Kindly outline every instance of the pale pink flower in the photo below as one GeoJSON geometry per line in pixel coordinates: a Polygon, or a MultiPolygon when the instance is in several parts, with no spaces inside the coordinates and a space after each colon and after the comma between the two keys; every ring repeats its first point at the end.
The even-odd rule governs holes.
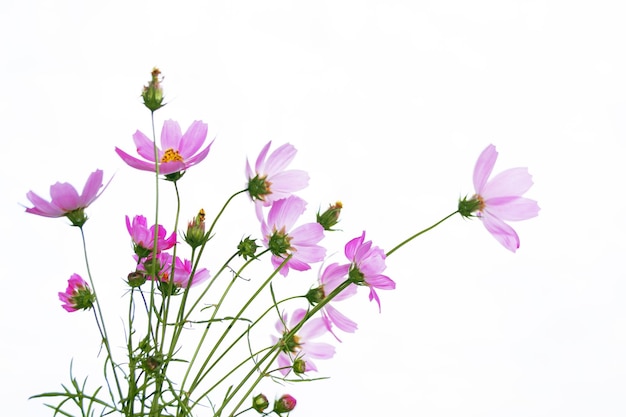
{"type": "Polygon", "coordinates": [[[287,275],[290,269],[301,271],[308,270],[312,267],[308,264],[323,261],[326,249],[316,244],[324,237],[323,227],[317,223],[309,223],[301,225],[292,230],[294,225],[301,214],[305,211],[306,205],[305,201],[296,196],[291,196],[288,198],[279,200],[274,203],[269,211],[267,221],[263,219],[262,226],[263,243],[272,252],[272,263],[275,268],[279,267],[290,254],[291,257],[280,271],[283,276],[287,275]]]}
{"type": "Polygon", "coordinates": [[[274,343],[279,342],[281,350],[277,359],[280,371],[284,375],[288,375],[295,360],[303,360],[305,363],[305,372],[312,371],[318,371],[313,359],[328,359],[334,356],[335,348],[330,344],[323,342],[314,342],[313,340],[323,336],[328,330],[322,318],[312,318],[305,322],[292,338],[286,339],[285,336],[301,322],[306,314],[306,310],[302,309],[297,309],[293,313],[290,319],[287,313],[284,313],[282,318],[277,321],[275,327],[278,332],[282,335],[281,339],[272,337],[274,343]]]}
{"type": "Polygon", "coordinates": [[[476,193],[471,200],[462,200],[466,205],[459,206],[462,215],[469,217],[468,210],[477,211],[479,217],[488,231],[506,248],[514,252],[520,247],[520,241],[518,235],[505,221],[514,221],[525,220],[537,216],[540,209],[536,201],[521,196],[533,186],[532,177],[526,168],[514,168],[503,171],[488,181],[498,156],[495,145],[489,145],[481,154],[476,163],[473,176],[473,180],[476,193]],[[465,214],[461,209],[466,208],[465,214]]]}
{"type": "Polygon", "coordinates": [[[69,312],[74,312],[79,310],[88,309],[92,307],[95,300],[95,297],[86,281],[78,274],[73,274],[68,281],[68,286],[65,292],[58,292],[59,299],[63,302],[62,307],[69,312]]]}
{"type": "Polygon", "coordinates": [[[308,184],[309,176],[305,171],[297,170],[285,170],[295,156],[297,150],[290,144],[285,144],[276,149],[267,158],[267,154],[271,145],[271,140],[263,148],[256,161],[254,173],[247,159],[246,164],[246,173],[248,180],[248,192],[252,199],[260,202],[265,206],[271,205],[274,201],[288,197],[294,192],[305,188],[308,184]]]}
{"type": "Polygon", "coordinates": [[[344,249],[345,255],[351,263],[349,277],[354,284],[368,286],[370,290],[369,297],[370,301],[375,300],[378,304],[380,312],[380,300],[374,288],[389,290],[395,289],[395,282],[382,273],[386,268],[385,262],[386,256],[383,250],[376,246],[372,246],[372,241],[365,242],[365,230],[361,236],[353,239],[347,243],[344,249]]]}
{"type": "MultiPolygon", "coordinates": [[[[148,256],[153,253],[155,234],[155,224],[148,229],[146,217],[138,215],[133,218],[132,225],[129,218],[130,217],[126,216],[126,223],[127,229],[133,241],[135,253],[143,258],[148,256]]],[[[176,243],[176,234],[174,231],[169,237],[165,238],[167,233],[165,229],[162,225],[158,225],[157,244],[157,253],[172,248],[176,243]]]]}
{"type": "MultiPolygon", "coordinates": [[[[103,174],[102,170],[96,170],[89,176],[81,194],[70,184],[57,182],[50,187],[51,202],[48,202],[38,195],[31,191],[27,192],[27,197],[34,206],[34,207],[24,210],[29,213],[52,218],[67,216],[79,210],[83,210],[96,200],[104,190],[98,192],[103,186],[103,174]]],[[[86,222],[86,216],[82,212],[80,217],[86,222]]]]}
{"type": "MultiPolygon", "coordinates": [[[[339,340],[337,336],[332,330],[332,326],[334,325],[344,332],[352,333],[356,331],[357,327],[356,323],[338,311],[331,303],[341,301],[351,297],[357,293],[357,287],[355,284],[350,284],[321,309],[322,317],[329,331],[339,340]]],[[[341,284],[347,280],[350,267],[350,263],[341,265],[337,263],[333,263],[324,269],[319,278],[320,287],[323,291],[323,299],[329,295],[341,284]]]]}
{"type": "MultiPolygon", "coordinates": [[[[209,153],[212,142],[202,150],[198,152],[205,142],[208,128],[206,124],[201,121],[194,121],[183,136],[179,123],[170,119],[164,122],[161,134],[161,148],[157,148],[159,164],[159,173],[165,175],[171,174],[186,170],[204,160],[209,153]]],[[[144,160],[133,157],[116,147],[116,152],[129,166],[141,170],[155,172],[155,154],[153,141],[140,131],[136,131],[133,137],[136,146],[137,152],[144,160]]]]}

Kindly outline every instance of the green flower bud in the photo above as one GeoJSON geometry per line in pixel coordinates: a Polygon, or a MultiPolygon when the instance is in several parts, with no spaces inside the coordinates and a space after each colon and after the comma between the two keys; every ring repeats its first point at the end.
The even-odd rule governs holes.
{"type": "Polygon", "coordinates": [[[325,298],[325,294],[323,286],[319,286],[321,287],[314,288],[308,291],[305,297],[313,307],[315,305],[320,302],[325,298]]]}
{"type": "Polygon", "coordinates": [[[205,232],[205,213],[203,209],[200,209],[199,213],[192,221],[188,223],[188,227],[187,232],[184,236],[184,240],[194,249],[201,246],[207,242],[209,237],[205,232]]]}
{"type": "Polygon", "coordinates": [[[292,367],[293,371],[297,374],[304,374],[306,370],[306,363],[302,358],[299,358],[295,359],[293,364],[292,367]]]}
{"type": "Polygon", "coordinates": [[[162,79],[164,78],[160,77],[161,73],[159,69],[155,67],[152,71],[151,76],[151,80],[148,85],[143,87],[142,96],[144,101],[144,105],[153,112],[164,106],[163,101],[163,90],[161,86],[162,79]]]}
{"type": "Polygon", "coordinates": [[[252,403],[252,408],[258,412],[262,414],[266,408],[269,407],[269,402],[266,396],[262,394],[259,394],[253,398],[252,403]]]}
{"type": "Polygon", "coordinates": [[[256,240],[249,237],[247,237],[241,241],[237,247],[238,251],[238,255],[243,257],[246,261],[248,257],[252,258],[255,256],[256,250],[260,247],[256,244],[256,240]]]}
{"type": "Polygon", "coordinates": [[[336,225],[339,221],[339,217],[342,207],[342,203],[338,201],[333,205],[329,205],[329,207],[323,214],[318,211],[317,216],[317,223],[323,226],[324,229],[328,231],[334,231],[336,230],[331,228],[336,225]]]}
{"type": "Polygon", "coordinates": [[[292,411],[295,407],[297,402],[295,398],[288,394],[282,396],[277,400],[275,400],[274,405],[273,411],[279,414],[288,412],[292,411]]]}
{"type": "Polygon", "coordinates": [[[127,281],[127,282],[131,288],[135,288],[139,287],[145,283],[146,281],[146,277],[144,272],[140,271],[136,271],[128,274],[127,281]]]}

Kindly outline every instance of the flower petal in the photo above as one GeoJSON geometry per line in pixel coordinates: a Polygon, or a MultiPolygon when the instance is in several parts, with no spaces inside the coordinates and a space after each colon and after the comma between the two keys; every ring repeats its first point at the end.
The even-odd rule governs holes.
{"type": "Polygon", "coordinates": [[[494,198],[485,201],[486,207],[484,211],[488,212],[492,215],[504,221],[514,221],[525,220],[537,216],[540,209],[537,202],[534,200],[523,197],[504,197],[502,198],[494,198]]]}
{"type": "Polygon", "coordinates": [[[143,161],[136,158],[128,154],[122,150],[116,147],[115,149],[116,153],[120,156],[125,163],[130,166],[137,169],[146,171],[155,172],[155,166],[154,162],[143,161]]]}
{"type": "Polygon", "coordinates": [[[533,184],[532,177],[529,173],[527,168],[513,168],[504,171],[495,176],[487,183],[479,194],[486,200],[497,197],[514,196],[520,196],[530,189],[533,184]]]}
{"type": "Polygon", "coordinates": [[[182,132],[179,123],[175,121],[170,119],[165,121],[162,128],[161,137],[161,143],[162,151],[166,151],[168,149],[180,150],[180,144],[182,137],[182,132]]]}
{"type": "Polygon", "coordinates": [[[181,155],[186,161],[193,156],[202,146],[206,139],[208,129],[208,125],[200,121],[194,121],[189,127],[181,139],[178,149],[181,155]]]}
{"type": "MultiPolygon", "coordinates": [[[[145,159],[154,163],[155,159],[154,143],[144,134],[138,130],[137,130],[133,136],[133,140],[135,144],[136,148],[138,154],[145,159]]],[[[162,151],[157,148],[157,152],[159,160],[162,156],[162,151]]]]}
{"type": "Polygon", "coordinates": [[[496,217],[487,212],[485,212],[480,218],[488,231],[506,248],[513,252],[514,252],[519,248],[520,244],[519,238],[514,229],[496,217]]]}
{"type": "Polygon", "coordinates": [[[482,196],[483,194],[483,189],[492,171],[498,156],[498,153],[494,145],[491,144],[483,150],[478,159],[474,168],[473,179],[474,186],[476,193],[482,196]]]}
{"type": "Polygon", "coordinates": [[[51,203],[57,206],[67,212],[74,210],[80,207],[80,198],[77,191],[71,184],[67,183],[62,183],[58,182],[50,187],[51,203]]]}

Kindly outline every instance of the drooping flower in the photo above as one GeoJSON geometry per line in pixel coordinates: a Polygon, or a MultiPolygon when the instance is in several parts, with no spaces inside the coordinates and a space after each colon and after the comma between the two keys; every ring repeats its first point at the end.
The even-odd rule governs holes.
{"type": "Polygon", "coordinates": [[[271,141],[264,146],[256,161],[254,173],[249,162],[246,160],[246,175],[248,179],[248,191],[251,198],[265,206],[270,206],[273,202],[290,196],[293,192],[298,191],[304,188],[308,185],[309,176],[305,171],[299,170],[285,170],[295,156],[297,150],[290,144],[285,144],[276,149],[266,158],[268,152],[271,145],[271,141]]]}
{"type": "MultiPolygon", "coordinates": [[[[177,292],[179,288],[185,288],[189,285],[192,287],[200,284],[210,278],[210,272],[205,268],[198,268],[190,281],[191,275],[193,270],[193,266],[190,260],[176,257],[174,265],[173,276],[171,279],[172,267],[172,255],[166,252],[161,252],[157,257],[155,262],[151,257],[141,263],[139,268],[146,272],[148,279],[154,280],[156,275],[160,283],[164,284],[173,282],[173,293],[177,292]]],[[[169,285],[161,285],[160,287],[163,292],[168,288],[169,285]]]]}
{"type": "MultiPolygon", "coordinates": [[[[310,290],[306,296],[309,302],[314,305],[326,298],[348,278],[350,264],[344,264],[334,263],[327,266],[319,276],[319,287],[310,290]]],[[[353,333],[357,328],[357,324],[353,321],[338,311],[331,303],[344,300],[356,294],[357,288],[356,284],[351,284],[338,294],[328,303],[322,307],[321,311],[323,319],[329,332],[333,334],[337,340],[341,341],[332,330],[333,324],[344,332],[353,333]]]]}
{"type": "MultiPolygon", "coordinates": [[[[153,252],[155,236],[155,226],[147,227],[147,221],[145,217],[141,215],[137,215],[133,218],[132,225],[128,216],[126,216],[126,223],[127,229],[132,239],[134,247],[134,252],[141,258],[145,258],[151,255],[153,252]]],[[[158,224],[157,241],[157,253],[172,248],[176,243],[176,234],[174,231],[169,237],[165,238],[167,233],[164,227],[158,224]]]]}
{"type": "Polygon", "coordinates": [[[283,375],[287,375],[290,371],[294,363],[298,361],[300,365],[304,361],[304,371],[318,371],[313,359],[328,359],[334,356],[335,348],[330,344],[323,342],[318,342],[312,341],[327,333],[327,328],[322,318],[312,318],[305,322],[295,335],[289,337],[288,334],[302,321],[306,314],[306,310],[302,309],[297,309],[293,313],[290,319],[287,313],[284,313],[282,318],[276,322],[275,328],[283,336],[280,338],[272,337],[274,343],[280,342],[280,350],[277,360],[280,370],[283,375]]]}
{"type": "Polygon", "coordinates": [[[50,191],[51,201],[47,201],[32,191],[27,192],[27,197],[34,206],[34,207],[24,210],[29,213],[52,218],[67,216],[74,226],[82,226],[88,219],[83,211],[100,196],[106,186],[98,193],[103,186],[103,171],[99,169],[90,174],[81,194],[70,184],[57,182],[50,187],[50,191]]]}
{"type": "Polygon", "coordinates": [[[275,400],[273,410],[275,413],[280,414],[292,411],[295,407],[297,403],[296,399],[292,396],[288,394],[283,394],[279,399],[275,400]]]}
{"type": "Polygon", "coordinates": [[[68,281],[68,286],[65,292],[58,292],[59,299],[63,302],[62,307],[69,312],[74,312],[80,310],[84,310],[92,308],[95,301],[95,297],[86,281],[78,274],[73,274],[68,281]]]}
{"type": "MultiPolygon", "coordinates": [[[[208,154],[213,141],[202,150],[198,152],[205,142],[208,128],[206,124],[201,121],[194,121],[183,136],[179,123],[170,119],[164,122],[161,134],[161,148],[157,148],[159,167],[159,173],[167,176],[184,171],[204,160],[208,154]]],[[[133,137],[138,153],[144,160],[136,158],[116,147],[116,152],[129,166],[141,170],[155,172],[155,161],[154,144],[147,136],[137,130],[133,137]]]]}
{"type": "Polygon", "coordinates": [[[386,290],[390,290],[395,289],[395,282],[382,273],[386,268],[385,262],[386,256],[383,250],[377,246],[372,246],[372,241],[365,242],[365,230],[362,235],[353,239],[347,243],[344,249],[345,255],[351,263],[348,276],[354,284],[368,286],[370,290],[369,297],[370,301],[375,300],[378,304],[380,312],[380,300],[375,290],[376,288],[386,290]]]}
{"type": "Polygon", "coordinates": [[[291,230],[300,215],[305,211],[306,205],[305,201],[296,196],[290,197],[276,201],[269,211],[267,221],[263,219],[262,224],[263,243],[272,252],[272,263],[275,268],[279,267],[290,254],[291,257],[279,272],[285,277],[290,269],[301,271],[307,270],[311,268],[309,264],[322,261],[325,255],[326,249],[316,244],[324,237],[323,227],[317,223],[309,223],[301,225],[291,230]]]}
{"type": "Polygon", "coordinates": [[[514,229],[505,222],[524,220],[537,216],[540,209],[536,201],[521,196],[533,186],[532,177],[526,168],[513,168],[504,171],[489,180],[498,155],[494,145],[489,145],[479,156],[474,169],[473,179],[475,190],[475,195],[469,199],[465,198],[459,201],[459,213],[465,217],[472,217],[474,212],[480,218],[488,231],[506,248],[514,252],[520,247],[520,240],[514,229]]]}

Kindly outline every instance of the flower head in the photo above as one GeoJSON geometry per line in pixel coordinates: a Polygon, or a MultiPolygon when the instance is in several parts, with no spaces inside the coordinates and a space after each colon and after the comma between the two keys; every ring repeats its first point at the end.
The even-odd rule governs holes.
{"type": "Polygon", "coordinates": [[[279,272],[285,277],[290,269],[301,271],[310,269],[310,263],[322,261],[325,255],[325,248],[316,244],[324,237],[323,227],[317,223],[308,223],[292,229],[296,221],[306,208],[306,202],[295,195],[288,198],[279,200],[274,203],[269,211],[267,221],[263,220],[262,225],[263,242],[272,253],[272,263],[276,269],[284,262],[287,257],[292,256],[279,272]]]}
{"type": "MultiPolygon", "coordinates": [[[[325,267],[319,278],[319,287],[313,289],[307,294],[307,298],[313,306],[327,297],[347,279],[350,267],[350,264],[342,264],[334,263],[325,267]]],[[[340,340],[332,330],[333,324],[344,332],[353,333],[357,328],[357,324],[353,321],[341,313],[328,302],[321,310],[323,319],[329,332],[334,335],[337,340],[340,340]]],[[[357,290],[357,285],[351,284],[331,299],[331,303],[344,300],[356,294],[357,290]]]]}
{"type": "MultiPolygon", "coordinates": [[[[157,148],[158,156],[159,173],[167,176],[173,174],[179,173],[178,178],[182,175],[180,173],[204,160],[209,153],[212,142],[202,150],[198,152],[205,142],[208,128],[206,124],[200,121],[194,121],[183,136],[179,123],[172,120],[166,120],[163,126],[161,136],[161,148],[157,148]]],[[[133,157],[116,147],[116,152],[129,166],[141,170],[155,172],[155,161],[154,144],[148,137],[138,130],[133,136],[138,153],[144,160],[133,157]]]]}
{"type": "Polygon", "coordinates": [[[316,318],[310,319],[303,324],[294,336],[289,336],[290,331],[296,327],[305,317],[306,313],[305,309],[296,309],[290,319],[286,313],[284,313],[282,319],[277,320],[275,328],[283,336],[279,339],[273,336],[274,343],[279,342],[281,350],[277,359],[280,371],[283,375],[287,375],[295,362],[302,359],[305,363],[305,371],[318,371],[312,359],[328,359],[334,356],[335,348],[330,344],[323,342],[314,342],[313,340],[320,337],[327,332],[327,328],[322,318],[316,318]]]}
{"type": "Polygon", "coordinates": [[[46,217],[68,217],[74,226],[82,226],[88,219],[83,210],[96,200],[104,190],[98,192],[103,186],[103,174],[102,170],[96,170],[89,176],[81,194],[70,184],[57,182],[50,187],[50,191],[51,201],[48,202],[38,195],[31,191],[27,192],[27,197],[34,206],[31,208],[26,208],[26,212],[46,217]]]}
{"type": "Polygon", "coordinates": [[[274,201],[288,197],[294,192],[305,188],[308,184],[308,174],[300,170],[284,170],[294,158],[297,151],[293,146],[287,143],[274,150],[268,157],[266,157],[271,145],[271,141],[264,146],[256,161],[254,173],[248,161],[246,161],[246,173],[248,180],[248,190],[250,197],[254,200],[259,201],[265,206],[269,206],[274,201]]]}
{"type": "MultiPolygon", "coordinates": [[[[133,218],[132,225],[128,216],[126,216],[126,223],[127,229],[132,239],[135,253],[141,258],[145,258],[151,255],[154,247],[155,233],[155,224],[148,229],[146,217],[138,215],[133,218]]],[[[167,239],[166,236],[167,232],[163,226],[158,225],[157,240],[157,253],[172,248],[176,243],[176,234],[174,231],[167,239]]]]}
{"type": "Polygon", "coordinates": [[[68,281],[68,286],[65,292],[58,292],[59,299],[63,302],[62,307],[69,312],[74,312],[80,310],[84,310],[92,308],[95,301],[95,296],[92,292],[88,284],[83,280],[81,276],[77,274],[73,274],[68,281]]]}
{"type": "Polygon", "coordinates": [[[385,260],[386,256],[383,250],[376,246],[372,246],[372,241],[365,242],[365,230],[361,236],[353,239],[347,243],[344,249],[345,254],[351,263],[348,277],[354,284],[368,286],[370,289],[369,299],[377,302],[380,310],[380,300],[374,288],[389,290],[395,289],[395,282],[381,273],[386,269],[385,260]]]}
{"type": "Polygon", "coordinates": [[[527,168],[513,168],[504,171],[489,180],[498,155],[494,145],[489,145],[479,156],[474,169],[473,180],[476,194],[470,199],[465,198],[459,201],[459,213],[465,217],[471,217],[475,211],[486,228],[504,247],[514,252],[520,247],[520,241],[518,235],[505,221],[516,221],[528,219],[537,216],[540,209],[536,201],[521,196],[529,190],[533,183],[527,168]]]}

